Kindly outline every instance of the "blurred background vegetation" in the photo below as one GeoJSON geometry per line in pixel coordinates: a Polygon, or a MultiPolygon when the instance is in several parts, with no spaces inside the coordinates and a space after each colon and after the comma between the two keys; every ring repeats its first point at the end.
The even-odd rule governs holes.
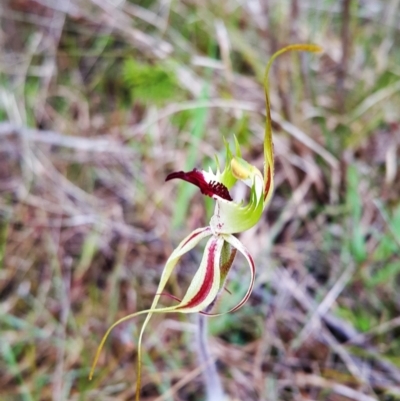
{"type": "MultiPolygon", "coordinates": [[[[177,243],[192,229],[207,224],[212,202],[203,198],[194,186],[163,182],[170,171],[212,166],[215,152],[223,160],[223,137],[232,142],[235,133],[247,160],[262,168],[262,140],[265,117],[261,74],[271,53],[290,43],[315,42],[326,49],[322,55],[290,54],[277,60],[271,76],[276,172],[276,192],[261,224],[240,236],[257,261],[257,280],[251,300],[236,313],[210,320],[211,344],[225,388],[231,400],[318,400],[341,401],[400,400],[400,112],[400,0],[1,0],[0,7],[0,397],[1,401],[60,400],[132,400],[134,396],[136,345],[140,318],[116,328],[107,344],[92,383],[87,376],[97,346],[107,327],[118,318],[150,306],[166,258],[177,243]]],[[[144,339],[145,359],[142,400],[203,400],[201,370],[196,359],[192,320],[184,315],[154,316],[144,339]]],[[[167,290],[177,296],[182,295],[202,255],[198,249],[186,257],[167,290]]],[[[248,275],[240,258],[219,308],[227,308],[246,288],[248,275]]],[[[240,187],[232,195],[243,197],[240,187]]]]}

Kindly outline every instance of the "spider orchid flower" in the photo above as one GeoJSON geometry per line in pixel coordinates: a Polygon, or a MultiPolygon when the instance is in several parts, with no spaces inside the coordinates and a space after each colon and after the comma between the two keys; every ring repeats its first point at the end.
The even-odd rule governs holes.
{"type": "Polygon", "coordinates": [[[172,253],[165,264],[154,300],[150,308],[129,315],[119,320],[110,327],[105,334],[98,348],[89,378],[91,379],[101,351],[110,332],[119,324],[132,318],[143,314],[147,315],[141,329],[138,342],[138,376],[136,386],[136,400],[139,400],[141,377],[142,352],[141,345],[144,331],[153,313],[193,313],[197,312],[214,316],[220,315],[211,313],[213,305],[224,287],[225,280],[233,263],[237,251],[243,254],[249,266],[250,278],[248,289],[242,300],[228,312],[232,312],[240,308],[249,298],[253,287],[255,275],[255,264],[250,254],[239,240],[233,235],[247,230],[257,224],[261,217],[264,209],[271,197],[273,192],[274,162],[268,78],[269,71],[273,60],[281,54],[292,50],[314,52],[322,51],[317,45],[299,45],[287,46],[273,55],[267,65],[264,80],[266,103],[266,126],[264,140],[264,175],[256,167],[242,160],[238,142],[235,137],[235,156],[231,151],[229,146],[226,142],[226,167],[221,172],[218,159],[216,172],[195,169],[188,172],[179,171],[168,175],[166,181],[174,179],[181,179],[197,186],[203,194],[212,198],[216,201],[215,210],[209,225],[195,230],[182,241],[172,253]],[[177,300],[178,304],[168,307],[158,307],[159,300],[169,279],[181,257],[195,247],[205,238],[208,238],[200,265],[182,299],[173,298],[177,300]],[[234,202],[229,191],[238,180],[244,182],[250,189],[250,198],[247,204],[234,202]]]}

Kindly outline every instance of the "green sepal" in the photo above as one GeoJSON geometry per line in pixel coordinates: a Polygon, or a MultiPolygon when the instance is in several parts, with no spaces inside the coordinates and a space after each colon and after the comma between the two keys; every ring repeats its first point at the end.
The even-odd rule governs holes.
{"type": "Polygon", "coordinates": [[[263,183],[262,178],[258,175],[254,175],[250,193],[250,199],[248,205],[243,205],[243,202],[237,203],[220,199],[217,200],[216,209],[210,223],[211,228],[215,233],[228,234],[232,234],[245,231],[254,226],[260,219],[264,208],[263,193],[263,183]]]}
{"type": "Polygon", "coordinates": [[[220,289],[223,287],[227,276],[234,261],[236,254],[237,250],[236,248],[232,248],[230,244],[228,242],[224,241],[221,253],[220,262],[220,289]]]}

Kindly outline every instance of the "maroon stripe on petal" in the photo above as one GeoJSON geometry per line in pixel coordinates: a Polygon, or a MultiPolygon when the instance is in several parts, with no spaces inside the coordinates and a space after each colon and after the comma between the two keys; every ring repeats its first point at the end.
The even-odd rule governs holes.
{"type": "Polygon", "coordinates": [[[204,315],[211,316],[220,316],[229,313],[237,311],[239,309],[246,303],[250,296],[252,292],[254,286],[255,278],[255,266],[254,261],[252,257],[249,253],[246,252],[247,258],[251,271],[251,280],[247,291],[245,295],[241,301],[235,306],[226,312],[218,313],[214,313],[201,311],[200,313],[204,315]]]}
{"type": "Polygon", "coordinates": [[[208,249],[207,261],[206,272],[204,279],[199,290],[189,302],[182,306],[178,309],[187,308],[191,308],[196,306],[202,302],[207,296],[212,288],[214,272],[214,268],[215,256],[218,240],[216,238],[212,243],[208,249]]]}
{"type": "Polygon", "coordinates": [[[252,292],[254,286],[255,276],[255,266],[254,261],[251,255],[249,253],[248,255],[248,261],[250,265],[250,268],[252,272],[251,279],[248,289],[244,297],[236,306],[232,308],[229,312],[234,312],[240,308],[246,303],[250,296],[252,292]]]}
{"type": "Polygon", "coordinates": [[[271,170],[270,166],[268,166],[267,171],[267,178],[264,190],[264,200],[265,200],[269,193],[271,185],[272,178],[271,173],[272,173],[271,170]]]}
{"type": "Polygon", "coordinates": [[[229,201],[232,201],[232,199],[227,188],[224,184],[215,181],[207,182],[205,179],[203,174],[201,170],[195,169],[193,171],[187,172],[180,171],[169,174],[166,178],[166,182],[167,181],[178,178],[191,183],[195,185],[200,188],[202,194],[212,197],[216,195],[220,197],[229,201]]]}
{"type": "Polygon", "coordinates": [[[186,241],[181,245],[181,249],[182,248],[188,243],[199,235],[203,233],[204,233],[205,230],[209,230],[208,226],[207,228],[197,232],[192,233],[192,235],[188,237],[186,241]]]}

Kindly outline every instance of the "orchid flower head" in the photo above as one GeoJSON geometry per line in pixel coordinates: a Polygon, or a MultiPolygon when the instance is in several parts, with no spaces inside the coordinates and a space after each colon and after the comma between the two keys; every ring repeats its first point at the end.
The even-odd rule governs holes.
{"type": "Polygon", "coordinates": [[[211,219],[210,226],[214,234],[232,234],[245,231],[255,225],[259,220],[265,205],[263,193],[263,178],[261,173],[256,167],[251,165],[241,158],[241,153],[236,139],[236,154],[234,157],[230,149],[229,144],[225,143],[226,149],[226,164],[224,170],[220,171],[219,164],[215,173],[210,168],[209,171],[195,169],[188,172],[181,171],[172,173],[167,176],[166,181],[177,178],[191,183],[199,188],[201,193],[215,199],[216,203],[214,214],[211,219]],[[248,204],[234,202],[228,190],[239,180],[246,184],[250,189],[250,199],[248,204]]]}
{"type": "Polygon", "coordinates": [[[316,45],[292,45],[284,48],[273,55],[267,65],[264,80],[266,104],[266,125],[264,139],[264,169],[263,174],[254,166],[245,161],[242,157],[237,139],[235,138],[235,155],[231,151],[229,144],[225,141],[226,154],[225,167],[221,170],[218,158],[216,158],[216,171],[195,169],[187,172],[180,171],[169,174],[165,180],[181,179],[197,186],[203,194],[215,199],[215,210],[208,226],[194,230],[176,248],[169,257],[164,267],[156,293],[150,308],[129,315],[117,321],[106,332],[98,348],[90,374],[91,379],[101,351],[108,336],[115,327],[121,323],[142,314],[147,315],[141,328],[138,343],[138,366],[136,388],[136,400],[139,400],[141,382],[142,340],[145,328],[154,313],[201,313],[214,316],[220,315],[210,312],[221,292],[238,250],[244,256],[249,267],[250,277],[248,288],[242,300],[227,313],[239,309],[249,298],[254,284],[255,274],[255,266],[252,256],[238,239],[233,235],[247,230],[258,223],[266,206],[271,198],[273,190],[274,163],[268,77],[272,61],[281,54],[291,50],[318,52],[322,50],[316,45]],[[167,307],[158,307],[158,302],[163,294],[168,281],[181,257],[195,247],[205,238],[208,238],[201,262],[182,299],[173,298],[177,300],[177,304],[167,307]],[[237,181],[241,181],[251,189],[248,203],[233,201],[230,191],[237,181]]]}

